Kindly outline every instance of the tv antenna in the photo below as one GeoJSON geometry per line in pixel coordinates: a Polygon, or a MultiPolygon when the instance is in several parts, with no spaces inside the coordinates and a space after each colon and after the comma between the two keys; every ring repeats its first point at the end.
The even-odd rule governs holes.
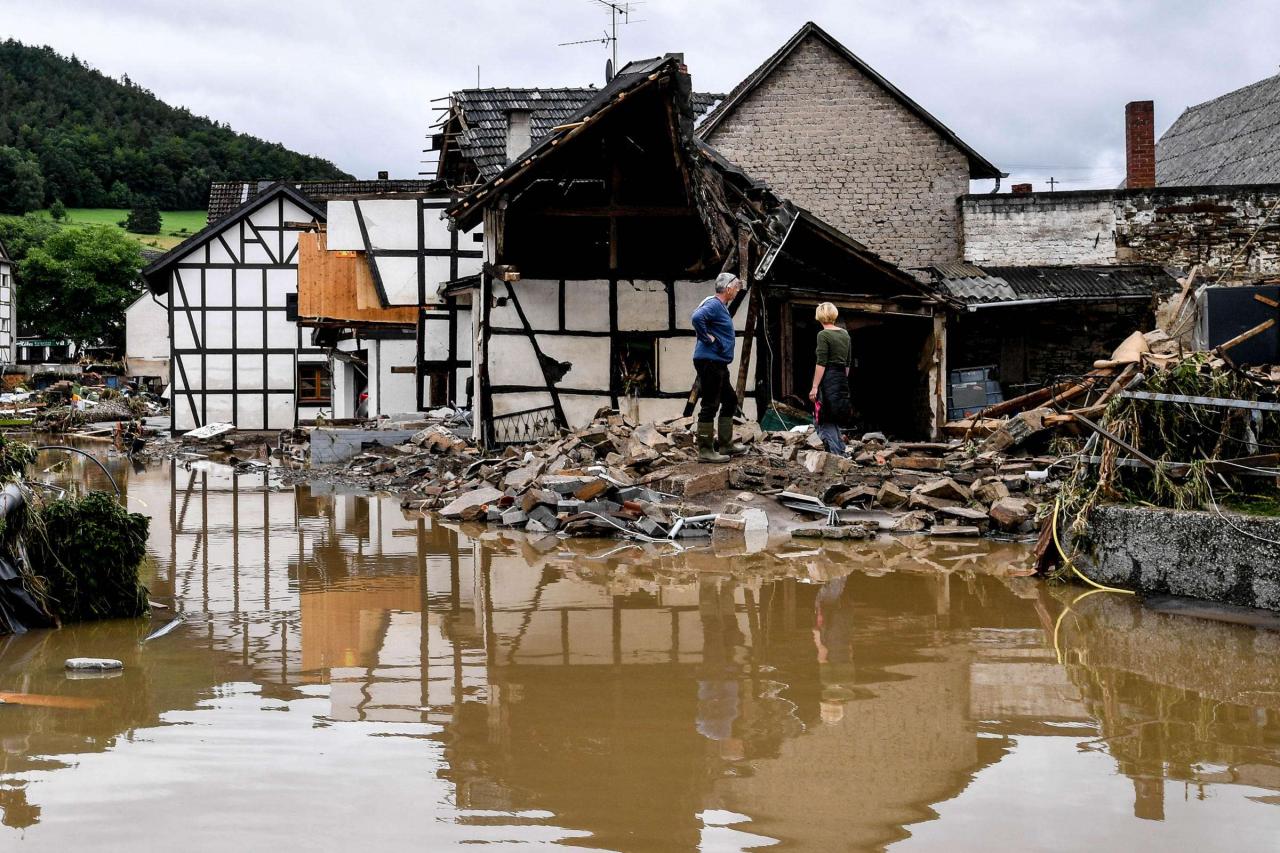
{"type": "Polygon", "coordinates": [[[612,77],[613,71],[617,68],[618,56],[618,26],[641,22],[630,17],[640,2],[617,2],[617,0],[591,0],[593,6],[602,7],[608,11],[610,16],[609,26],[600,37],[561,43],[557,46],[569,46],[585,44],[600,44],[611,47],[611,59],[606,70],[606,83],[612,77]]]}

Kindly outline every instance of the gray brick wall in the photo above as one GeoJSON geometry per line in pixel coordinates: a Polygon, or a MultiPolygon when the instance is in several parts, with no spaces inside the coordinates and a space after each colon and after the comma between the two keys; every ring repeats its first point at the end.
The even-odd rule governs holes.
{"type": "MultiPolygon", "coordinates": [[[[1280,273],[1280,228],[1258,230],[1280,198],[1280,185],[1233,186],[1081,191],[1058,193],[971,195],[962,200],[965,259],[981,265],[1024,265],[1151,263],[1182,271],[1201,264],[1200,281],[1222,277],[1228,281],[1245,281],[1280,273]]],[[[1269,221],[1272,226],[1280,222],[1280,213],[1269,221]]]]}
{"type": "Polygon", "coordinates": [[[961,243],[958,198],[969,191],[969,165],[964,154],[814,36],[809,38],[712,133],[709,143],[750,174],[892,261],[906,267],[917,267],[959,259],[961,243]]]}

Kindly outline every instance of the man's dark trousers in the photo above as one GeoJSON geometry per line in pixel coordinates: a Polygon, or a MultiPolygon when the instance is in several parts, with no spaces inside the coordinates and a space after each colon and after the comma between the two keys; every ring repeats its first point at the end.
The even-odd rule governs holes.
{"type": "Polygon", "coordinates": [[[737,397],[729,372],[729,364],[709,359],[695,359],[693,363],[699,380],[700,406],[697,419],[698,423],[711,423],[717,420],[717,409],[719,412],[718,417],[731,418],[735,413],[737,406],[737,397]]]}

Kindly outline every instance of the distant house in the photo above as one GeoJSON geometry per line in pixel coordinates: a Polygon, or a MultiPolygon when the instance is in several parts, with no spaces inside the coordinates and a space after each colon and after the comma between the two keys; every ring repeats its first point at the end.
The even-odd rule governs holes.
{"type": "Polygon", "coordinates": [[[1155,145],[1155,185],[1175,187],[1280,183],[1280,75],[1275,75],[1186,109],[1155,145]]]}
{"type": "Polygon", "coordinates": [[[2,243],[0,243],[0,368],[12,365],[17,361],[16,340],[16,308],[13,264],[2,243]]]}
{"type": "Polygon", "coordinates": [[[160,384],[167,385],[169,380],[170,341],[169,334],[169,314],[167,305],[158,301],[156,296],[149,291],[144,291],[125,311],[126,328],[125,355],[126,372],[130,377],[157,380],[160,384]]]}
{"type": "Polygon", "coordinates": [[[290,428],[330,406],[328,366],[325,354],[305,341],[290,312],[297,288],[296,259],[298,234],[324,219],[323,210],[287,184],[274,184],[175,247],[142,271],[150,292],[166,299],[170,331],[171,429],[177,433],[215,422],[230,422],[242,429],[276,430],[290,428]]]}
{"type": "Polygon", "coordinates": [[[920,268],[961,259],[962,241],[958,198],[968,192],[971,179],[999,179],[1003,173],[934,116],[811,21],[729,93],[699,126],[698,135],[752,175],[845,233],[851,234],[887,260],[904,267],[920,268]]]}

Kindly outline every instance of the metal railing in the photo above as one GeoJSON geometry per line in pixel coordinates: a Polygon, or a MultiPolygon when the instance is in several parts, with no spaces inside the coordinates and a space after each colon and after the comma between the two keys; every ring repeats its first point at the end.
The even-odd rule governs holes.
{"type": "Polygon", "coordinates": [[[491,429],[492,443],[497,446],[529,443],[556,436],[560,433],[553,406],[547,406],[494,416],[491,420],[491,429]]]}

